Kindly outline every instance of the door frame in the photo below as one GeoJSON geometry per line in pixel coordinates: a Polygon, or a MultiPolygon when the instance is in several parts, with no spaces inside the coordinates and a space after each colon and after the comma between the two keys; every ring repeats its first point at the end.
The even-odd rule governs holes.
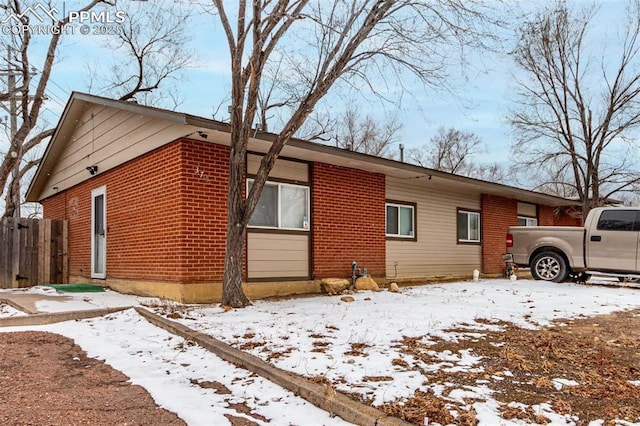
{"type": "Polygon", "coordinates": [[[106,220],[107,214],[106,185],[92,190],[91,195],[91,278],[102,279],[106,279],[106,234],[107,224],[106,220]],[[102,260],[103,270],[102,274],[95,271],[96,242],[95,239],[95,199],[100,196],[103,196],[103,204],[102,209],[103,216],[102,220],[105,234],[103,240],[102,260]]]}

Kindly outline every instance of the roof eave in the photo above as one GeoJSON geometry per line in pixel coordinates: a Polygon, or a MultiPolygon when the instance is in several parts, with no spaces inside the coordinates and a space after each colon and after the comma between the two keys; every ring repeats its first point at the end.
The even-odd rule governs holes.
{"type": "MultiPolygon", "coordinates": [[[[382,168],[413,173],[417,175],[437,177],[446,180],[458,182],[494,195],[503,195],[518,199],[526,198],[544,204],[555,206],[580,206],[580,202],[538,192],[498,183],[490,182],[427,168],[394,160],[374,156],[294,138],[286,145],[307,151],[320,153],[330,156],[376,165],[382,168]]],[[[73,91],[44,154],[41,162],[27,191],[27,202],[39,201],[39,196],[46,179],[43,173],[47,161],[54,161],[50,158],[51,152],[64,140],[60,136],[68,126],[73,125],[73,121],[68,119],[76,104],[87,103],[120,109],[135,114],[139,114],[194,127],[227,133],[231,131],[229,124],[210,119],[172,111],[97,96],[73,91]]],[[[277,138],[277,134],[256,131],[252,138],[272,143],[277,138]]]]}

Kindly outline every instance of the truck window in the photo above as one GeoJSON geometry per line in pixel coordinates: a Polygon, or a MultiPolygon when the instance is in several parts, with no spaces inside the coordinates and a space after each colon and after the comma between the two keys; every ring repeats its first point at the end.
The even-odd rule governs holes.
{"type": "Polygon", "coordinates": [[[636,211],[632,210],[606,210],[601,213],[597,226],[597,230],[620,231],[633,231],[635,221],[636,211]]]}

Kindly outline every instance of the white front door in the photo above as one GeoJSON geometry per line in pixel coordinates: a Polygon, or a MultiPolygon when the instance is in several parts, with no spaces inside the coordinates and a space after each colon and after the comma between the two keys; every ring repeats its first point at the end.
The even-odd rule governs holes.
{"type": "Polygon", "coordinates": [[[91,227],[92,231],[91,238],[91,257],[92,261],[91,270],[91,278],[106,279],[106,187],[103,186],[92,191],[92,222],[91,227]]]}

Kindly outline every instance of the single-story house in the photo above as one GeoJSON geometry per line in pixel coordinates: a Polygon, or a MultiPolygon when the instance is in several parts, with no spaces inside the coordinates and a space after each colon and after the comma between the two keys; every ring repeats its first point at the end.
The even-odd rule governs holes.
{"type": "MultiPolygon", "coordinates": [[[[485,274],[501,274],[507,226],[521,224],[580,224],[569,212],[578,202],[505,185],[478,180],[302,140],[295,139],[284,148],[266,186],[247,233],[244,268],[246,293],[250,297],[319,292],[319,280],[326,277],[351,277],[353,260],[374,278],[398,281],[470,276],[476,268],[485,274]]],[[[42,204],[44,218],[68,220],[70,282],[97,282],[119,291],[162,297],[185,302],[202,302],[220,300],[225,245],[229,143],[229,125],[215,120],[81,93],[72,93],[29,188],[26,200],[42,204]]],[[[274,135],[256,131],[248,145],[246,186],[251,184],[262,154],[266,152],[274,135]]]]}

